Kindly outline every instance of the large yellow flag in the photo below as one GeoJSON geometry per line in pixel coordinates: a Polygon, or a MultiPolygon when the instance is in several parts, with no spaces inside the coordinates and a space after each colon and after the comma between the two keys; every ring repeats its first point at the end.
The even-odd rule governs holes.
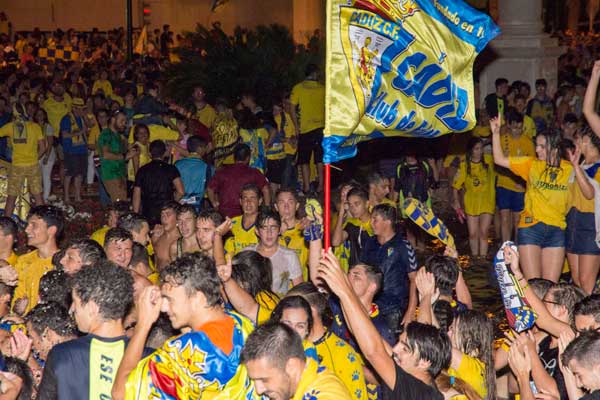
{"type": "Polygon", "coordinates": [[[147,46],[147,27],[145,24],[138,38],[135,46],[133,52],[134,54],[138,54],[142,55],[145,53],[147,46]]]}
{"type": "Polygon", "coordinates": [[[451,132],[461,132],[471,129],[475,123],[472,68],[475,57],[500,31],[489,16],[472,8],[460,0],[328,0],[327,20],[326,119],[323,144],[326,164],[356,155],[357,142],[389,136],[435,137],[451,132]]]}

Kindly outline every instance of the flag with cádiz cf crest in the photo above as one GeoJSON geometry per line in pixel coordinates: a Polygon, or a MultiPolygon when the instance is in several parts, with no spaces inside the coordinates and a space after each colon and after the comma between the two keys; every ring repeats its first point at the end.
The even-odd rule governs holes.
{"type": "Polygon", "coordinates": [[[330,163],[356,155],[356,144],[361,141],[392,136],[431,138],[452,132],[462,132],[471,129],[475,123],[474,95],[472,71],[475,57],[500,31],[489,16],[474,9],[461,0],[328,0],[327,18],[326,119],[323,144],[324,162],[330,163]]]}

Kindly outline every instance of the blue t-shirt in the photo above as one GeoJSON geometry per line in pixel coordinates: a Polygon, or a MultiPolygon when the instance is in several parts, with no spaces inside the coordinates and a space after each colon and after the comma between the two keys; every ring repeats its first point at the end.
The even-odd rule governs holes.
{"type": "Polygon", "coordinates": [[[183,201],[188,201],[189,204],[199,205],[204,196],[207,182],[211,176],[211,167],[207,165],[204,161],[196,157],[189,157],[176,161],[175,166],[179,171],[183,184],[185,193],[183,197],[183,201]]]}
{"type": "Polygon", "coordinates": [[[397,311],[404,312],[408,304],[409,288],[409,284],[408,273],[414,272],[418,269],[415,252],[409,242],[405,240],[397,233],[392,239],[382,245],[378,241],[376,236],[370,237],[365,244],[362,249],[360,260],[369,265],[378,266],[383,274],[383,286],[377,297],[375,298],[375,302],[378,306],[381,314],[386,315],[397,311]]]}
{"type": "MultiPolygon", "coordinates": [[[[68,114],[62,118],[60,124],[60,138],[64,153],[81,155],[82,154],[87,154],[87,145],[84,139],[84,135],[76,137],[69,138],[65,138],[62,136],[62,132],[72,133],[73,131],[71,116],[68,114]]],[[[81,117],[73,116],[74,120],[77,125],[77,129],[80,130],[83,128],[83,121],[81,117]]]]}

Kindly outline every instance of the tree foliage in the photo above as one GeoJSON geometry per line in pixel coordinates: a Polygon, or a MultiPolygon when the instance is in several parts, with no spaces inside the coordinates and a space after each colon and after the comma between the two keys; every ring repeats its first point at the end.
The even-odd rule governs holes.
{"type": "Polygon", "coordinates": [[[259,26],[254,29],[236,28],[232,36],[227,36],[217,22],[210,30],[199,24],[196,31],[186,34],[187,43],[192,46],[178,48],[177,52],[181,59],[180,63],[169,66],[166,72],[167,82],[166,88],[168,96],[180,102],[189,101],[194,86],[202,85],[210,101],[221,97],[233,102],[244,92],[254,93],[258,103],[264,107],[269,107],[274,96],[284,95],[290,91],[292,86],[303,79],[305,67],[311,62],[324,67],[324,41],[316,35],[312,37],[307,45],[296,45],[289,30],[281,25],[259,26]]]}

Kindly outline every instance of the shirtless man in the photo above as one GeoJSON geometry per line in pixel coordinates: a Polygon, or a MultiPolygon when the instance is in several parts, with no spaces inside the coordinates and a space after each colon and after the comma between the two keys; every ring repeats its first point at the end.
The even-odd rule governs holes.
{"type": "Polygon", "coordinates": [[[196,235],[196,223],[197,215],[194,207],[190,205],[180,205],[177,210],[177,226],[181,235],[181,237],[171,244],[169,252],[171,260],[172,262],[184,254],[198,252],[202,251],[196,235]]]}
{"type": "Polygon", "coordinates": [[[159,271],[163,269],[171,260],[169,251],[172,244],[180,238],[180,233],[177,227],[177,209],[179,204],[175,202],[169,202],[164,205],[161,210],[161,224],[154,227],[152,237],[152,241],[154,250],[156,266],[159,271]]]}

